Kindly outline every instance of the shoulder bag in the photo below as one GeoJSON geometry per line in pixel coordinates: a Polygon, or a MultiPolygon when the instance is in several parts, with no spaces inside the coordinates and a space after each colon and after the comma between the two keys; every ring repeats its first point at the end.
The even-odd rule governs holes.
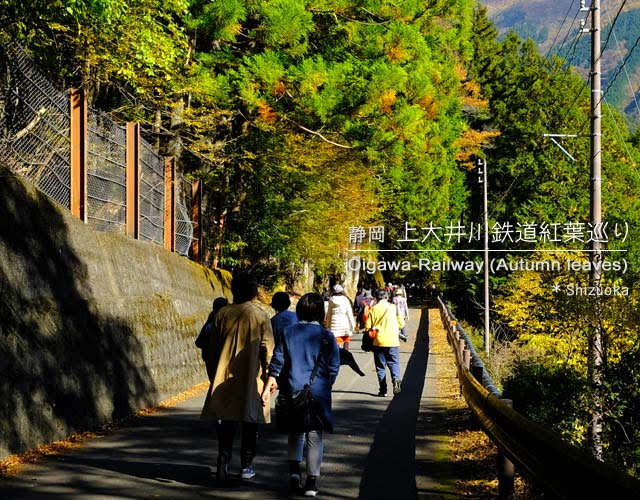
{"type": "Polygon", "coordinates": [[[313,430],[327,430],[331,431],[329,422],[324,418],[324,414],[319,403],[313,396],[311,390],[311,386],[317,374],[320,363],[326,350],[326,346],[329,344],[325,336],[323,339],[323,345],[316,360],[308,383],[304,385],[303,389],[292,394],[279,394],[275,403],[276,426],[278,431],[284,433],[301,433],[313,430]]]}

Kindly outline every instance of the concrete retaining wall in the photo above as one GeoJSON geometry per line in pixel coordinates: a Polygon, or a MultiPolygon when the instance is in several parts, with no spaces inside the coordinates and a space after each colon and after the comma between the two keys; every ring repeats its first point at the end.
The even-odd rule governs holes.
{"type": "Polygon", "coordinates": [[[194,340],[216,296],[228,295],[229,275],[209,270],[153,244],[135,240],[116,234],[95,232],[36,190],[2,168],[0,172],[0,458],[98,425],[151,405],[206,379],[206,373],[194,340]]]}

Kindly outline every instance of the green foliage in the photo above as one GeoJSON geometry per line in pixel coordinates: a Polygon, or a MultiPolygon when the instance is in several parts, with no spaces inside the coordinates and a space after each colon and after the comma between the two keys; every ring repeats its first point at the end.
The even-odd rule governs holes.
{"type": "Polygon", "coordinates": [[[286,54],[293,56],[301,56],[307,51],[309,35],[315,26],[311,12],[306,10],[306,3],[302,0],[273,0],[262,2],[260,13],[263,19],[261,29],[266,48],[283,49],[286,54]]]}
{"type": "MultiPolygon", "coordinates": [[[[217,40],[220,48],[212,52],[198,42],[197,59],[211,68],[211,72],[223,71],[236,98],[225,106],[236,115],[240,130],[234,125],[229,135],[243,134],[242,144],[233,143],[223,151],[230,159],[211,182],[236,175],[231,170],[250,159],[251,183],[230,183],[243,191],[241,204],[231,209],[225,237],[232,241],[250,242],[242,252],[225,256],[228,265],[245,265],[270,254],[284,267],[310,258],[324,270],[341,264],[341,255],[346,247],[348,227],[376,220],[398,229],[400,221],[412,219],[418,223],[460,214],[466,196],[463,177],[456,163],[456,142],[464,128],[460,102],[461,86],[456,66],[462,64],[469,47],[465,39],[470,25],[470,4],[465,1],[425,8],[420,2],[397,5],[379,1],[362,9],[355,2],[302,2],[295,0],[282,1],[245,3],[246,19],[235,18],[241,23],[236,40],[217,40]],[[326,235],[323,251],[301,251],[294,233],[322,227],[315,221],[332,218],[335,236],[326,235]],[[255,235],[264,235],[247,221],[259,221],[272,230],[261,245],[255,235]],[[317,163],[315,151],[323,141],[314,132],[319,131],[330,148],[322,147],[325,161],[317,163]],[[296,198],[305,198],[304,218],[285,216],[301,213],[296,198]],[[286,201],[274,203],[270,188],[282,193],[286,201]],[[302,133],[310,134],[306,141],[295,139],[302,133]],[[367,209],[363,209],[361,199],[367,199],[367,209]],[[288,148],[296,142],[295,155],[288,148]],[[447,19],[446,30],[439,19],[447,19]]],[[[191,105],[199,106],[196,95],[191,105]]]]}
{"type": "MultiPolygon", "coordinates": [[[[633,433],[629,408],[637,408],[637,394],[627,388],[635,383],[636,370],[628,370],[631,359],[635,359],[640,337],[637,309],[638,295],[637,286],[640,268],[637,233],[640,223],[637,193],[640,189],[640,175],[635,171],[638,158],[636,137],[630,138],[619,113],[603,106],[603,214],[609,225],[609,248],[624,250],[629,268],[626,273],[606,271],[601,286],[629,287],[630,295],[609,297],[569,296],[564,291],[568,284],[587,285],[589,273],[564,271],[504,272],[492,277],[494,319],[513,349],[531,349],[538,353],[536,359],[517,359],[504,383],[505,394],[513,397],[525,413],[535,420],[551,425],[573,442],[584,444],[589,423],[589,411],[596,393],[608,400],[602,412],[606,428],[604,438],[608,459],[635,472],[640,442],[633,433]],[[596,320],[601,327],[604,345],[604,389],[597,389],[588,382],[589,341],[596,320]],[[615,223],[630,225],[631,233],[624,243],[612,235],[615,223]],[[595,299],[600,314],[595,318],[595,299]],[[561,286],[560,292],[553,292],[556,285],[561,286]]],[[[487,20],[483,9],[478,9],[475,16],[473,41],[474,53],[469,69],[469,77],[479,84],[481,96],[489,101],[486,111],[472,116],[469,123],[476,130],[500,130],[488,152],[490,227],[494,221],[518,223],[589,221],[590,204],[589,141],[581,138],[562,142],[577,160],[573,162],[543,137],[544,132],[588,134],[589,91],[580,76],[564,68],[561,59],[545,60],[537,51],[532,41],[521,41],[513,32],[497,42],[495,28],[487,20]]],[[[473,300],[460,298],[480,288],[473,275],[455,284],[460,310],[475,319],[478,314],[468,306],[473,300]]],[[[524,258],[529,262],[556,260],[564,263],[567,254],[506,254],[504,258],[511,261],[524,258]]],[[[478,219],[481,202],[476,191],[470,199],[470,220],[478,219]]],[[[539,245],[508,242],[509,248],[534,250],[539,245]]],[[[573,259],[588,259],[572,253],[573,259]]],[[[585,248],[580,244],[573,249],[585,248]]]]}
{"type": "Polygon", "coordinates": [[[608,417],[605,421],[606,429],[610,444],[607,450],[607,454],[614,463],[620,464],[630,473],[640,477],[640,426],[638,421],[640,414],[640,347],[636,344],[633,350],[626,353],[621,357],[620,362],[610,366],[605,374],[606,386],[605,401],[608,417]]]}
{"type": "Polygon", "coordinates": [[[561,365],[551,365],[547,363],[530,360],[526,363],[518,364],[508,378],[503,381],[503,397],[513,400],[515,409],[535,421],[551,428],[565,437],[565,439],[573,444],[581,445],[585,442],[587,426],[589,420],[588,405],[584,397],[588,383],[584,375],[576,372],[573,368],[561,365]]]}

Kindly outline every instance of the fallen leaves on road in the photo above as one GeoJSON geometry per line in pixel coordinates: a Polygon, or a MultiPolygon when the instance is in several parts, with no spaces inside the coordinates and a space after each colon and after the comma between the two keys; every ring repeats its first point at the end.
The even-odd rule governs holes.
{"type": "MultiPolygon", "coordinates": [[[[40,462],[46,457],[63,454],[81,447],[86,442],[103,436],[109,432],[121,427],[130,421],[131,417],[119,421],[106,424],[97,432],[86,432],[69,435],[66,439],[45,444],[23,453],[12,455],[5,459],[0,461],[0,477],[16,476],[24,465],[40,462]]],[[[152,407],[137,411],[133,417],[145,417],[162,410],[168,409],[183,401],[199,394],[209,387],[209,382],[202,382],[183,392],[152,407]]]]}
{"type": "Polygon", "coordinates": [[[159,403],[158,405],[137,411],[134,415],[141,417],[148,416],[158,411],[168,409],[189,398],[196,396],[209,387],[209,382],[202,382],[185,391],[184,391],[173,397],[159,403]]]}
{"type": "Polygon", "coordinates": [[[45,444],[21,454],[12,455],[0,462],[0,477],[14,476],[19,473],[22,466],[29,463],[35,463],[48,456],[58,455],[80,447],[85,441],[99,437],[98,434],[91,432],[74,434],[63,440],[45,444]]]}
{"type": "MultiPolygon", "coordinates": [[[[452,348],[447,341],[446,332],[441,322],[438,309],[431,309],[430,352],[439,355],[437,386],[439,397],[447,401],[447,425],[451,458],[457,479],[456,488],[460,495],[471,498],[489,498],[498,496],[497,463],[497,449],[474,420],[472,414],[460,393],[454,356],[452,348]]],[[[536,498],[529,490],[528,484],[516,473],[514,498],[528,500],[536,498]]]]}

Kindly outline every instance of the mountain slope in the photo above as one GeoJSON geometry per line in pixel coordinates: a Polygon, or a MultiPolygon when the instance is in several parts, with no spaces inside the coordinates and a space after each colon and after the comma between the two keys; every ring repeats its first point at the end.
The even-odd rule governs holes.
{"type": "MultiPolygon", "coordinates": [[[[489,16],[503,34],[512,30],[524,38],[530,38],[534,40],[543,54],[550,52],[567,58],[583,76],[587,75],[590,62],[590,39],[588,34],[579,35],[579,19],[587,17],[587,13],[579,13],[579,0],[536,0],[532,1],[514,0],[485,0],[481,2],[487,7],[489,16]],[[573,46],[577,36],[579,41],[573,46]]],[[[613,106],[626,113],[629,122],[635,125],[640,122],[640,111],[636,102],[640,103],[640,47],[636,48],[626,63],[629,79],[623,70],[613,82],[614,76],[640,34],[640,0],[628,0],[615,25],[615,29],[603,54],[603,87],[607,89],[606,100],[613,106]]],[[[609,33],[609,27],[623,0],[616,1],[602,6],[603,45],[609,33]]]]}

